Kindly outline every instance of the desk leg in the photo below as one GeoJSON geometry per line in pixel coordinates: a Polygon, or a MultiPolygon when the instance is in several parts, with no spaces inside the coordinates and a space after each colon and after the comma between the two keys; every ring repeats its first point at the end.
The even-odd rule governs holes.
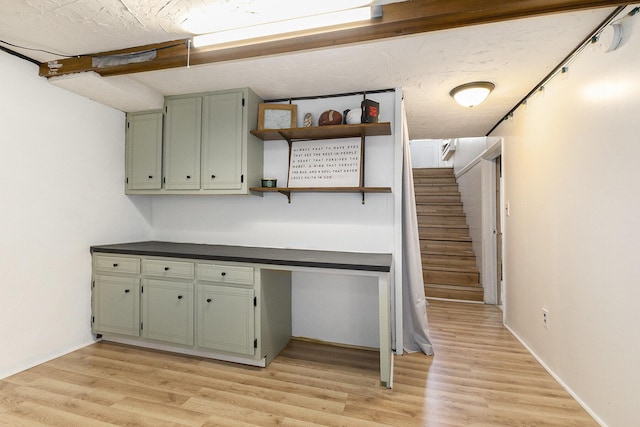
{"type": "Polygon", "coordinates": [[[388,388],[392,388],[393,382],[393,358],[391,346],[390,313],[390,285],[389,274],[380,274],[378,278],[379,296],[379,323],[380,345],[380,373],[381,383],[388,388]]]}

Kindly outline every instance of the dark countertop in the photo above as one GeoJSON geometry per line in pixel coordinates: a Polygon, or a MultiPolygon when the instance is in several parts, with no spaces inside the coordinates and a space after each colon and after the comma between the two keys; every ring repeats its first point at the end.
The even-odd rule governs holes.
{"type": "Polygon", "coordinates": [[[206,260],[236,262],[305,267],[384,272],[391,272],[392,255],[388,253],[371,253],[292,249],[201,244],[152,241],[90,246],[91,253],[127,254],[132,255],[167,257],[206,260]]]}

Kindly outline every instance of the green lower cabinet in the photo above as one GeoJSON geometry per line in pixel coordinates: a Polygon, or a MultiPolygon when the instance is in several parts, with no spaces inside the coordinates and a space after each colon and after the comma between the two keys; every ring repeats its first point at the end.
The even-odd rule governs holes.
{"type": "Polygon", "coordinates": [[[93,313],[92,322],[92,332],[97,333],[111,333],[139,337],[140,317],[140,279],[136,278],[104,275],[95,275],[92,296],[93,313]]]}
{"type": "Polygon", "coordinates": [[[142,279],[142,316],[141,333],[143,337],[150,339],[185,345],[193,345],[194,341],[193,332],[193,283],[150,279],[142,279]]]}
{"type": "Polygon", "coordinates": [[[248,288],[201,284],[197,284],[196,306],[197,316],[197,347],[201,348],[253,356],[256,350],[255,323],[254,288],[248,288]]]}
{"type": "Polygon", "coordinates": [[[93,255],[92,312],[92,333],[101,335],[104,340],[248,364],[255,366],[267,366],[291,339],[291,275],[289,271],[261,269],[250,263],[221,263],[181,257],[146,256],[120,253],[98,253],[93,255]]]}

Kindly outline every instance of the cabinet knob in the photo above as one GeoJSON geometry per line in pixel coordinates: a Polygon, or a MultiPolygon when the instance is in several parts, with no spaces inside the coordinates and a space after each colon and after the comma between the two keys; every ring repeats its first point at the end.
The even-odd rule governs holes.
{"type": "Polygon", "coordinates": [[[118,267],[118,265],[119,264],[115,263],[113,265],[114,268],[118,267]]]}
{"type": "Polygon", "coordinates": [[[164,267],[164,271],[169,271],[170,269],[170,267],[164,267]]]}
{"type": "Polygon", "coordinates": [[[215,179],[216,177],[216,176],[212,174],[211,177],[211,179],[215,179]]]}
{"type": "Polygon", "coordinates": [[[226,276],[227,273],[225,272],[221,272],[222,277],[223,276],[226,276]]]}
{"type": "Polygon", "coordinates": [[[211,297],[210,299],[209,297],[206,301],[207,303],[211,303],[212,301],[211,297]]]}
{"type": "Polygon", "coordinates": [[[153,176],[151,175],[148,176],[149,179],[153,179],[153,176]]]}
{"type": "Polygon", "coordinates": [[[126,290],[123,292],[128,293],[131,291],[129,289],[124,289],[126,290]]]}
{"type": "Polygon", "coordinates": [[[180,294],[177,298],[179,299],[177,300],[180,300],[184,297],[181,295],[180,294]]]}
{"type": "Polygon", "coordinates": [[[191,179],[191,177],[192,176],[188,175],[187,174],[186,179],[191,179]]]}

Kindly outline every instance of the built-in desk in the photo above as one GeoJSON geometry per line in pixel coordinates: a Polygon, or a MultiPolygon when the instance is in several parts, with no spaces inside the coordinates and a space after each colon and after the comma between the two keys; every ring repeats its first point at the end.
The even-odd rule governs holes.
{"type": "MultiPolygon", "coordinates": [[[[234,265],[251,267],[266,277],[273,273],[298,271],[336,273],[377,278],[379,301],[380,377],[383,385],[391,389],[393,364],[391,344],[390,305],[390,275],[392,263],[392,254],[326,251],[200,244],[147,241],[141,242],[91,246],[91,252],[94,256],[94,288],[96,273],[96,254],[103,254],[110,256],[124,256],[122,265],[106,265],[105,268],[122,268],[131,265],[131,272],[113,276],[116,285],[121,286],[128,297],[133,294],[128,289],[132,279],[128,276],[135,275],[135,263],[136,257],[148,262],[150,271],[160,275],[170,272],[178,275],[178,285],[194,277],[194,273],[189,271],[180,261],[192,260],[197,269],[201,267],[200,262],[222,262],[234,265]],[[175,265],[162,267],[162,263],[155,263],[154,260],[163,261],[177,260],[175,265]]],[[[242,270],[229,273],[224,269],[219,269],[221,276],[218,280],[222,282],[233,276],[242,286],[244,278],[242,270]]],[[[184,302],[189,295],[180,289],[179,301],[184,302]],[[182,294],[188,295],[183,300],[182,294]]],[[[216,266],[212,264],[206,271],[217,274],[216,266]]],[[[184,347],[188,342],[175,341],[184,347]]],[[[193,344],[193,336],[187,338],[193,344]]],[[[202,337],[207,338],[205,332],[202,337]]]]}

